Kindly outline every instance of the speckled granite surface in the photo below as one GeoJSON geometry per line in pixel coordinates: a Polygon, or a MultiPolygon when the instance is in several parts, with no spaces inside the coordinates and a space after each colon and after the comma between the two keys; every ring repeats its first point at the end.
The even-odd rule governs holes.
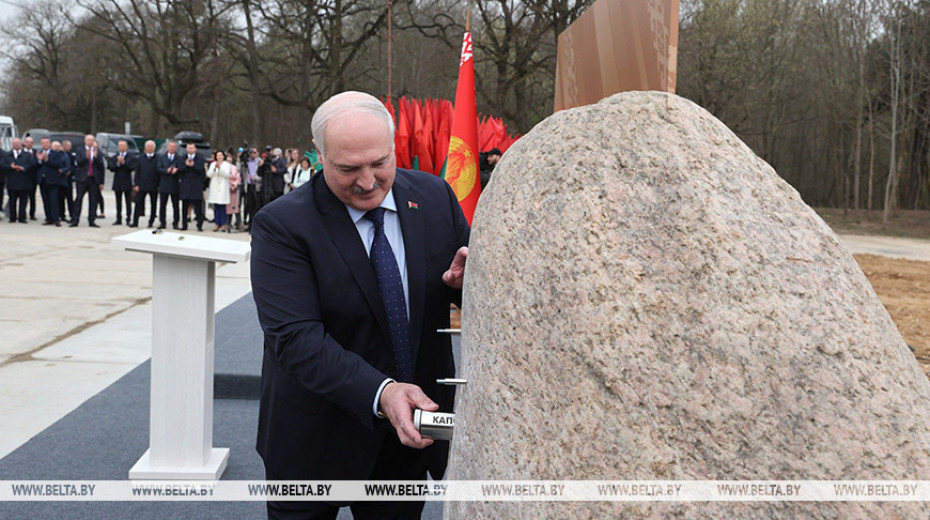
{"type": "MultiPolygon", "coordinates": [[[[456,429],[447,479],[930,479],[930,387],[892,321],[850,254],[801,197],[724,125],[692,102],[665,93],[621,93],[594,105],[556,113],[517,142],[502,159],[476,211],[465,280],[461,373],[470,383],[458,393],[456,429]]],[[[762,503],[448,502],[446,518],[723,518],[727,517],[786,518],[926,518],[927,504],[878,502],[762,503]]]]}

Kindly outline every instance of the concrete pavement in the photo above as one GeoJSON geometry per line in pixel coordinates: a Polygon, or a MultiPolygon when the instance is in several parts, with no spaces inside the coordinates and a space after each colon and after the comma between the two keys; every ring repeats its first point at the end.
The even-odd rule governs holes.
{"type": "MultiPolygon", "coordinates": [[[[27,224],[0,222],[0,425],[0,459],[150,357],[152,261],[150,255],[126,252],[110,244],[111,238],[135,230],[124,226],[113,226],[115,203],[111,192],[106,192],[107,219],[98,219],[99,229],[87,227],[86,218],[77,228],[42,226],[40,221],[31,221],[27,224]]],[[[216,308],[221,309],[250,291],[248,268],[246,264],[223,264],[217,269],[216,308]]],[[[222,234],[205,231],[205,235],[243,241],[251,239],[247,233],[222,234]]]]}
{"type": "Polygon", "coordinates": [[[842,241],[853,254],[869,254],[889,257],[923,261],[930,261],[930,240],[891,237],[867,235],[839,235],[842,241]]]}

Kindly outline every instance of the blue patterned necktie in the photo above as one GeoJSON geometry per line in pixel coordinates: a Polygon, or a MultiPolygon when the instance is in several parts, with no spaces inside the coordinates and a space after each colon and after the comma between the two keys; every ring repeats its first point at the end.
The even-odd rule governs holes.
{"type": "Polygon", "coordinates": [[[385,234],[383,220],[386,209],[379,207],[366,213],[364,217],[374,223],[374,236],[370,250],[370,260],[375,271],[384,308],[386,313],[397,373],[396,379],[403,382],[413,382],[413,365],[410,346],[405,296],[400,272],[393,251],[385,234]]]}

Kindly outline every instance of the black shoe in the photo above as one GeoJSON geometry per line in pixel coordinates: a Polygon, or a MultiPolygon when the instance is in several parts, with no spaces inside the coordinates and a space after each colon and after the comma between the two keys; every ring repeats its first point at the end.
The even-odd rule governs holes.
{"type": "Polygon", "coordinates": [[[53,225],[53,222],[49,221],[45,221],[41,224],[44,226],[53,225]]]}
{"type": "Polygon", "coordinates": [[[19,220],[19,223],[26,224],[28,224],[28,221],[24,220],[19,220]]]}
{"type": "Polygon", "coordinates": [[[35,216],[30,216],[29,219],[34,221],[37,220],[35,216]]]}
{"type": "Polygon", "coordinates": [[[69,227],[78,227],[79,224],[77,222],[73,222],[69,224],[69,227]]]}
{"type": "Polygon", "coordinates": [[[148,228],[153,228],[154,224],[154,221],[150,221],[148,224],[148,228]]]}
{"type": "Polygon", "coordinates": [[[185,231],[187,230],[187,226],[184,226],[179,228],[175,227],[175,229],[179,229],[181,231],[185,231]]]}
{"type": "Polygon", "coordinates": [[[9,223],[15,223],[18,221],[15,219],[9,219],[9,223]]]}
{"type": "Polygon", "coordinates": [[[94,228],[99,228],[100,226],[95,223],[89,223],[89,227],[94,228]]]}
{"type": "Polygon", "coordinates": [[[56,222],[54,225],[57,227],[61,227],[61,223],[60,222],[56,222]]]}
{"type": "Polygon", "coordinates": [[[121,220],[117,220],[111,224],[115,226],[118,225],[122,225],[122,221],[121,220]]]}
{"type": "MultiPolygon", "coordinates": [[[[172,225],[172,228],[175,230],[179,230],[182,228],[179,228],[178,223],[177,225],[176,223],[172,225]]],[[[183,228],[186,229],[186,228],[187,227],[183,228]]]]}
{"type": "Polygon", "coordinates": [[[198,232],[202,232],[203,230],[202,226],[197,226],[197,230],[198,232]]]}
{"type": "Polygon", "coordinates": [[[133,228],[138,228],[138,224],[128,224],[128,226],[126,227],[133,228]]]}

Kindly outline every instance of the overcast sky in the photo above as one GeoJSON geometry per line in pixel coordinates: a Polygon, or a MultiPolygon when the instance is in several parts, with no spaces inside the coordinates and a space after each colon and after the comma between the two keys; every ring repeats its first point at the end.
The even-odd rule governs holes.
{"type": "Polygon", "coordinates": [[[18,5],[21,5],[21,0],[0,0],[0,21],[5,21],[9,19],[14,15],[18,5]]]}

